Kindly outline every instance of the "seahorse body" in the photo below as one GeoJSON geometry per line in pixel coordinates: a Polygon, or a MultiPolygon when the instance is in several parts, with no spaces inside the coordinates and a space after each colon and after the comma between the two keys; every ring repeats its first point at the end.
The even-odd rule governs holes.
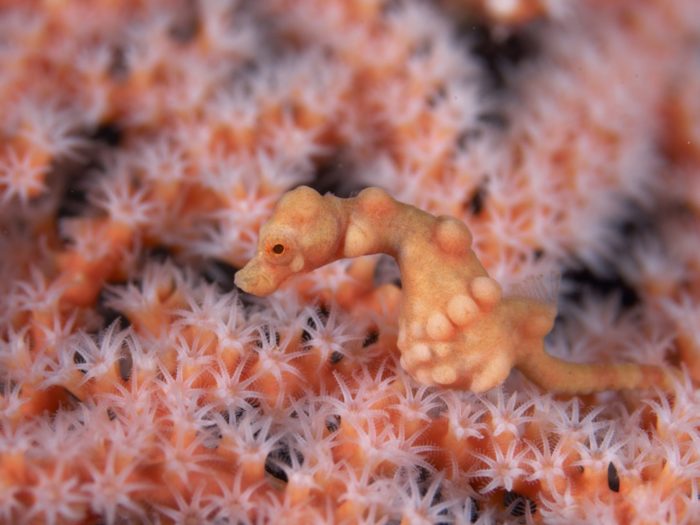
{"type": "Polygon", "coordinates": [[[236,286],[257,296],[272,293],[291,275],[312,270],[338,259],[385,252],[396,259],[401,273],[402,297],[398,343],[402,366],[422,384],[436,384],[480,392],[501,384],[515,366],[539,386],[559,392],[584,393],[601,390],[658,386],[670,389],[673,374],[664,368],[632,364],[599,365],[573,364],[553,357],[545,353],[543,339],[553,326],[556,310],[554,306],[531,297],[520,296],[504,297],[499,284],[489,276],[471,248],[472,236],[466,225],[453,217],[435,216],[396,200],[379,188],[367,188],[354,198],[342,199],[329,194],[322,196],[312,189],[302,186],[285,194],[276,207],[270,220],[262,227],[256,255],[235,277],[236,286]]]}

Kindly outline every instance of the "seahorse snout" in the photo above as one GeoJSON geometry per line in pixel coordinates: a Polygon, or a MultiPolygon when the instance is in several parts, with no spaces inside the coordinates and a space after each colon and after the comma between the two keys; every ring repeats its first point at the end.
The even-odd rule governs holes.
{"type": "Polygon", "coordinates": [[[258,296],[265,296],[274,292],[277,288],[279,283],[274,282],[269,278],[270,273],[265,264],[261,262],[258,258],[254,258],[234,275],[234,282],[237,287],[248,293],[258,296]]]}

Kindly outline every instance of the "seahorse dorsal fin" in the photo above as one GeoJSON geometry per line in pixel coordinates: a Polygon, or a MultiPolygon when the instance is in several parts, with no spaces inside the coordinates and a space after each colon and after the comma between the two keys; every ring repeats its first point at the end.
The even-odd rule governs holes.
{"type": "Polygon", "coordinates": [[[561,275],[555,271],[550,271],[530,276],[519,282],[511,286],[509,295],[530,298],[544,303],[549,305],[556,306],[561,282],[561,275]]]}

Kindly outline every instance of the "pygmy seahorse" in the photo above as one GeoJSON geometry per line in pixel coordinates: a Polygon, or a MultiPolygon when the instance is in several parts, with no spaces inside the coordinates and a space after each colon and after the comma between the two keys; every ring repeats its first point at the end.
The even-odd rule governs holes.
{"type": "Polygon", "coordinates": [[[573,394],[607,390],[653,387],[671,388],[674,374],[666,368],[629,363],[607,364],[577,364],[556,358],[545,351],[544,337],[553,327],[556,311],[554,304],[526,295],[504,295],[499,284],[489,276],[472,249],[472,236],[466,224],[450,216],[436,217],[413,206],[397,201],[381,188],[367,188],[352,198],[339,198],[331,194],[321,195],[311,188],[303,186],[286,193],[278,202],[270,219],[261,228],[256,255],[235,276],[235,284],[244,291],[261,296],[270,294],[292,275],[312,270],[339,259],[386,252],[396,259],[401,274],[402,292],[397,345],[401,354],[401,364],[420,384],[444,386],[482,392],[502,383],[514,367],[539,386],[552,391],[573,394]]]}

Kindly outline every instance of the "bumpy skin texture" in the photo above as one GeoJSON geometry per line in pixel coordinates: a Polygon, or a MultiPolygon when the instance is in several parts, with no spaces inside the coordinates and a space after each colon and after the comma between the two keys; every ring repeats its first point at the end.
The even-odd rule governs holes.
{"type": "Polygon", "coordinates": [[[257,253],[235,277],[235,284],[246,292],[263,296],[272,293],[292,274],[307,272],[338,259],[385,252],[397,260],[401,273],[403,297],[401,307],[398,343],[402,366],[423,385],[439,385],[481,392],[500,385],[514,366],[535,383],[549,390],[574,394],[606,390],[657,386],[667,389],[671,386],[673,373],[663,368],[633,364],[595,365],[569,363],[548,355],[544,349],[543,338],[552,328],[556,312],[555,306],[531,297],[521,296],[504,297],[499,284],[490,277],[471,249],[472,234],[463,222],[448,216],[435,217],[412,206],[396,201],[380,188],[367,188],[354,198],[342,199],[329,194],[322,196],[312,189],[302,186],[285,194],[277,205],[271,218],[261,229],[257,253]]]}

